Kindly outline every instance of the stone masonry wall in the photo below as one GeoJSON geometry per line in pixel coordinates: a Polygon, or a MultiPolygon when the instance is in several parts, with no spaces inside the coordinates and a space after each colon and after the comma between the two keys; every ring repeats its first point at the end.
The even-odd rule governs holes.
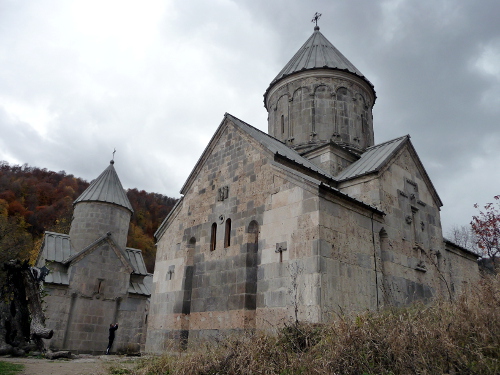
{"type": "Polygon", "coordinates": [[[317,147],[315,150],[309,151],[302,155],[302,150],[297,149],[297,151],[301,153],[302,156],[306,158],[319,167],[334,176],[338,175],[338,174],[358,159],[352,153],[348,152],[340,146],[335,144],[330,144],[317,147]]]}
{"type": "Polygon", "coordinates": [[[373,234],[373,230],[378,227],[382,219],[381,216],[370,211],[357,208],[329,194],[324,194],[321,199],[320,234],[318,245],[321,261],[322,283],[321,282],[323,322],[334,318],[334,313],[340,313],[348,311],[358,311],[377,308],[379,304],[379,288],[376,271],[376,245],[373,234]]]}
{"type": "Polygon", "coordinates": [[[439,260],[440,266],[446,275],[446,285],[443,285],[443,288],[450,293],[452,297],[456,297],[479,281],[480,277],[479,268],[477,259],[474,255],[467,253],[456,247],[445,243],[445,250],[439,260]]]}
{"type": "Polygon", "coordinates": [[[70,309],[71,294],[69,292],[69,288],[65,286],[54,286],[46,283],[44,287],[46,294],[43,298],[45,311],[46,323],[47,328],[52,329],[54,333],[53,337],[49,340],[44,340],[47,346],[52,350],[56,350],[62,348],[62,343],[63,345],[70,309]]]}
{"type": "Polygon", "coordinates": [[[85,201],[75,205],[70,232],[71,244],[77,252],[89,245],[108,232],[112,233],[113,240],[122,248],[125,248],[126,244],[131,212],[124,208],[113,204],[98,202],[89,202],[85,201]]]}
{"type": "Polygon", "coordinates": [[[149,306],[148,296],[129,294],[128,297],[123,299],[118,307],[117,320],[119,324],[119,329],[116,333],[115,341],[112,348],[113,352],[126,353],[137,353],[145,350],[144,349],[147,329],[146,324],[146,318],[149,306]]]}
{"type": "MultiPolygon", "coordinates": [[[[159,239],[146,347],[146,351],[162,351],[168,338],[179,339],[205,337],[223,330],[254,328],[265,322],[279,324],[293,315],[290,287],[291,273],[287,264],[301,258],[299,278],[306,278],[318,262],[312,260],[312,241],[317,238],[318,201],[306,180],[288,176],[272,164],[272,156],[239,129],[229,124],[203,164],[195,180],[177,210],[173,213],[165,233],[159,239]],[[225,247],[225,235],[227,219],[231,220],[231,243],[225,247]],[[211,250],[212,227],[215,223],[216,238],[215,249],[211,250]],[[227,198],[222,194],[227,186],[227,198]]],[[[317,302],[319,297],[312,292],[307,296],[308,306],[301,309],[302,313],[319,317],[317,302]]]]}
{"type": "MultiPolygon", "coordinates": [[[[425,178],[421,175],[409,146],[405,146],[394,158],[390,165],[377,176],[368,176],[344,184],[343,191],[365,202],[380,208],[386,213],[383,225],[377,229],[377,245],[380,252],[380,264],[383,275],[381,282],[384,304],[405,304],[417,299],[427,299],[435,295],[447,296],[451,275],[448,263],[454,264],[459,260],[444,250],[444,246],[440,219],[439,208],[427,185],[425,178]]],[[[469,267],[477,269],[476,263],[469,259],[469,267]]]]}
{"type": "MultiPolygon", "coordinates": [[[[441,281],[445,267],[438,264],[451,251],[444,251],[438,208],[408,149],[404,148],[380,175],[361,178],[342,187],[349,194],[386,212],[385,216],[325,188],[317,186],[319,182],[274,161],[273,155],[237,127],[229,123],[221,128],[184,191],[185,196],[170,217],[159,239],[146,346],[147,352],[160,352],[166,349],[172,339],[183,344],[223,332],[241,329],[264,329],[279,326],[296,318],[313,322],[329,321],[335,312],[374,309],[389,303],[402,304],[418,299],[426,299],[444,291],[447,283],[441,281]],[[230,244],[226,242],[227,221],[231,219],[230,244]]],[[[464,267],[467,262],[450,258],[447,267],[464,267]]]]}
{"type": "Polygon", "coordinates": [[[319,235],[319,199],[317,195],[317,186],[308,182],[297,176],[290,175],[276,169],[274,176],[272,190],[267,192],[269,194],[260,235],[259,247],[261,251],[261,260],[258,271],[257,320],[257,328],[268,328],[278,326],[295,319],[295,310],[297,306],[299,319],[315,322],[319,322],[321,318],[320,311],[320,297],[318,263],[318,254],[314,252],[314,244],[319,235]]]}
{"type": "Polygon", "coordinates": [[[55,331],[54,337],[48,342],[51,349],[65,349],[77,352],[92,353],[101,353],[106,350],[109,324],[118,322],[120,327],[117,333],[113,350],[124,349],[139,351],[139,345],[144,328],[144,320],[147,309],[147,298],[143,296],[132,297],[128,296],[128,289],[130,273],[108,243],[104,243],[95,250],[80,260],[72,264],[68,270],[70,283],[70,287],[54,287],[47,285],[48,295],[44,298],[47,305],[47,325],[55,331]]]}
{"type": "Polygon", "coordinates": [[[276,138],[293,146],[314,142],[328,141],[332,140],[339,143],[346,143],[357,148],[364,149],[374,144],[372,109],[374,102],[373,91],[364,80],[348,73],[330,70],[314,71],[307,71],[290,77],[281,81],[270,91],[266,101],[266,107],[268,111],[268,133],[276,138]]]}

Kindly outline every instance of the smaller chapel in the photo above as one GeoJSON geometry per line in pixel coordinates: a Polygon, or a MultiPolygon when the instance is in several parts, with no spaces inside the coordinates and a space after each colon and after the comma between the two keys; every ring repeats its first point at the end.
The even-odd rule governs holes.
{"type": "Polygon", "coordinates": [[[146,269],[141,250],[126,247],[127,236],[131,217],[133,210],[111,161],[109,165],[74,202],[74,211],[69,235],[50,232],[46,232],[39,254],[36,266],[49,268],[49,272],[44,281],[46,326],[54,331],[54,336],[46,344],[53,350],[68,350],[78,353],[102,354],[106,349],[108,342],[108,329],[110,324],[118,323],[119,327],[111,352],[136,353],[143,349],[146,335],[146,324],[149,304],[151,276],[146,269]]]}
{"type": "Polygon", "coordinates": [[[295,319],[316,323],[327,322],[340,313],[379,309],[389,305],[401,305],[438,296],[453,298],[479,277],[477,255],[443,238],[440,214],[441,200],[408,135],[375,144],[372,111],[376,98],[374,86],[346,57],[329,42],[316,25],[314,32],[272,81],[264,94],[264,105],[268,113],[268,133],[264,132],[227,113],[179,192],[183,195],[156,232],[157,251],[146,345],[147,352],[162,352],[172,340],[184,345],[194,340],[237,330],[271,329],[295,319]]]}

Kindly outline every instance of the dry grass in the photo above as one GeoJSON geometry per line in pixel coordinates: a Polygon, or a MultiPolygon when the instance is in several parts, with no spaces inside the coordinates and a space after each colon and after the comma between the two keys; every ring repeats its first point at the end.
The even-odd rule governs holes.
{"type": "Polygon", "coordinates": [[[196,350],[190,350],[180,353],[173,352],[144,361],[134,373],[138,375],[185,374],[341,374],[500,374],[500,277],[484,280],[470,292],[452,303],[437,301],[430,305],[414,305],[404,308],[394,308],[379,312],[369,312],[353,317],[340,317],[329,325],[291,324],[274,334],[260,332],[235,335],[198,345],[196,350]]]}

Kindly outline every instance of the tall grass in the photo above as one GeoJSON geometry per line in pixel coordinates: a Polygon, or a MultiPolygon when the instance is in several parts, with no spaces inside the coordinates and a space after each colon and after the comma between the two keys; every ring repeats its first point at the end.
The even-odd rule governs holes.
{"type": "Polygon", "coordinates": [[[3,361],[0,361],[0,374],[5,375],[15,375],[19,373],[24,369],[24,365],[20,364],[11,363],[3,361]]]}
{"type": "Polygon", "coordinates": [[[344,316],[338,317],[332,323],[323,325],[300,323],[292,323],[272,334],[263,332],[245,333],[225,337],[218,340],[198,344],[196,349],[190,349],[181,353],[172,352],[143,361],[133,373],[143,375],[182,374],[328,374],[500,374],[500,277],[486,279],[453,302],[436,301],[428,305],[418,304],[403,308],[390,308],[380,312],[366,312],[353,317],[344,316]]]}

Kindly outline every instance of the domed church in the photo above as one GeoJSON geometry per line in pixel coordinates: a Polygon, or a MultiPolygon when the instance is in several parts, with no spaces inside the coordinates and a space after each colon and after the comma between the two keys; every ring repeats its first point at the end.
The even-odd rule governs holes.
{"type": "Polygon", "coordinates": [[[46,326],[54,331],[54,336],[46,343],[51,350],[68,350],[78,353],[104,354],[108,343],[108,326],[118,322],[119,326],[112,352],[138,352],[144,348],[147,314],[149,306],[151,275],[147,273],[141,250],[126,247],[129,225],[133,210],[119,179],[112,160],[109,165],[74,202],[74,210],[69,235],[46,231],[37,262],[37,267],[47,267],[50,271],[44,281],[46,326]]]}
{"type": "Polygon", "coordinates": [[[156,232],[158,244],[146,345],[147,352],[161,352],[173,340],[185,345],[191,340],[243,329],[268,329],[296,319],[311,322],[326,322],[334,318],[335,313],[380,309],[388,305],[402,305],[436,296],[453,298],[479,277],[476,255],[443,238],[440,215],[441,200],[407,134],[375,146],[372,111],[376,98],[374,86],[358,69],[329,42],[316,26],[311,36],[272,81],[264,94],[264,104],[268,114],[268,134],[227,113],[181,189],[182,197],[156,232]]]}

